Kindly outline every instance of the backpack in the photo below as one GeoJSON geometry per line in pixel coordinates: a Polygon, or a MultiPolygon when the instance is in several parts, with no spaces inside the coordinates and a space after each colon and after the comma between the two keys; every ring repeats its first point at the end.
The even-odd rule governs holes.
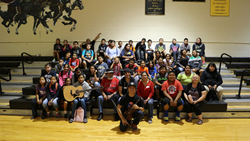
{"type": "MultiPolygon", "coordinates": [[[[63,75],[63,71],[61,71],[61,78],[63,75]]],[[[70,71],[68,71],[68,77],[70,75],[70,71]]]]}
{"type": "Polygon", "coordinates": [[[84,114],[84,109],[81,108],[83,107],[79,107],[76,111],[75,109],[74,118],[74,120],[72,121],[77,122],[83,122],[84,114]]]}
{"type": "MultiPolygon", "coordinates": [[[[57,82],[55,86],[55,87],[57,91],[58,85],[58,84],[57,82]]],[[[51,84],[50,82],[49,89],[51,89],[51,84]]]]}

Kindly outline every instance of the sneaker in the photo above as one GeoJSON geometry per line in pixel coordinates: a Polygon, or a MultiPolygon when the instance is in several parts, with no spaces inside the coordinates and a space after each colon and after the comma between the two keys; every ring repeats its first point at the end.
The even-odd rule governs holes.
{"type": "Polygon", "coordinates": [[[56,115],[57,118],[60,118],[60,116],[58,112],[56,115]]]}
{"type": "Polygon", "coordinates": [[[114,116],[114,121],[119,121],[120,118],[118,114],[116,113],[114,116]]]}
{"type": "Polygon", "coordinates": [[[45,116],[43,115],[42,114],[41,119],[45,119],[45,116]]]}
{"type": "Polygon", "coordinates": [[[202,67],[206,67],[206,66],[205,62],[202,67]]]}
{"type": "Polygon", "coordinates": [[[100,113],[97,119],[97,121],[99,121],[103,118],[103,114],[101,113],[100,113]]]}
{"type": "Polygon", "coordinates": [[[87,117],[84,117],[83,122],[83,123],[87,123],[88,121],[87,117]]]}
{"type": "Polygon", "coordinates": [[[181,118],[177,116],[176,115],[175,121],[180,121],[181,118]]]}
{"type": "Polygon", "coordinates": [[[36,115],[37,116],[32,116],[31,119],[34,119],[38,116],[36,115]]]}
{"type": "Polygon", "coordinates": [[[168,117],[164,117],[164,121],[168,122],[169,120],[169,118],[168,117]]]}
{"type": "Polygon", "coordinates": [[[68,117],[68,115],[66,114],[64,114],[64,118],[67,119],[68,117]]]}
{"type": "Polygon", "coordinates": [[[203,120],[201,120],[199,119],[197,123],[199,125],[203,124],[203,120]]]}
{"type": "Polygon", "coordinates": [[[148,123],[151,124],[152,124],[153,120],[152,122],[152,118],[149,118],[148,123]]]}
{"type": "Polygon", "coordinates": [[[54,63],[55,62],[55,58],[51,61],[54,63]]]}
{"type": "Polygon", "coordinates": [[[135,124],[133,124],[132,130],[133,132],[137,131],[137,125],[135,124]]]}
{"type": "Polygon", "coordinates": [[[72,118],[70,118],[69,121],[69,123],[72,123],[74,119],[72,118]]]}

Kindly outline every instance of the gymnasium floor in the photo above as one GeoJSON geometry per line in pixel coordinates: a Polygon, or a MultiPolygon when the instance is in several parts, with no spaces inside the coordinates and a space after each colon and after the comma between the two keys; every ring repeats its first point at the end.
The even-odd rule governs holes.
{"type": "MultiPolygon", "coordinates": [[[[178,141],[182,140],[186,141],[188,140],[193,141],[197,140],[201,141],[206,140],[221,140],[230,141],[228,140],[250,141],[250,119],[204,119],[203,125],[197,125],[193,123],[188,123],[183,119],[180,122],[176,123],[171,119],[169,123],[163,122],[155,116],[153,120],[153,124],[149,125],[145,120],[141,122],[138,127],[138,131],[133,133],[132,133],[131,129],[124,133],[119,131],[119,122],[113,122],[113,116],[109,116],[105,115],[104,120],[100,121],[101,122],[96,121],[97,115],[95,115],[87,120],[89,120],[87,124],[81,123],[75,123],[69,124],[66,120],[62,118],[58,119],[54,117],[47,119],[43,120],[39,117],[34,120],[30,120],[30,116],[12,116],[0,115],[0,141],[10,141],[15,140],[19,141],[26,140],[24,141],[30,140],[34,141],[43,140],[55,141],[56,140],[64,141],[77,140],[102,140],[100,141],[109,140],[144,140],[167,140],[178,141]]],[[[193,122],[197,122],[197,119],[193,119],[193,122]]]]}

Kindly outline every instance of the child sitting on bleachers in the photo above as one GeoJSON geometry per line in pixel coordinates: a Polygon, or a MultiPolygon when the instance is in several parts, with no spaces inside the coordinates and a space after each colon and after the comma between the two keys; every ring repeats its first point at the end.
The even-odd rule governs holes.
{"type": "Polygon", "coordinates": [[[65,85],[65,79],[68,78],[72,79],[72,75],[73,75],[72,71],[69,70],[69,65],[67,64],[64,65],[64,70],[59,73],[59,83],[61,86],[65,85]]]}
{"type": "Polygon", "coordinates": [[[96,66],[97,70],[100,74],[101,78],[99,79],[103,79],[105,75],[106,70],[108,69],[108,65],[104,62],[102,61],[104,60],[102,56],[98,56],[98,63],[97,63],[93,66],[96,66]]]}
{"type": "Polygon", "coordinates": [[[122,64],[120,62],[119,58],[115,58],[115,59],[110,68],[114,70],[114,72],[113,76],[120,80],[121,78],[121,73],[120,69],[122,69],[122,64]]]}
{"type": "Polygon", "coordinates": [[[49,107],[53,105],[53,106],[56,111],[56,117],[59,118],[60,116],[59,117],[58,101],[59,93],[61,88],[60,84],[57,83],[56,76],[52,76],[50,80],[50,82],[47,86],[46,91],[47,98],[43,101],[43,106],[46,111],[47,111],[47,115],[46,115],[48,118],[51,117],[50,110],[49,112],[49,107]]]}
{"type": "Polygon", "coordinates": [[[45,66],[45,70],[42,70],[41,75],[41,76],[45,77],[46,83],[49,83],[52,76],[56,76],[55,77],[57,76],[54,70],[51,70],[52,67],[51,66],[48,62],[45,66]]]}
{"type": "Polygon", "coordinates": [[[88,68],[86,67],[90,64],[95,64],[96,60],[94,60],[94,52],[95,51],[91,50],[91,47],[89,43],[86,48],[82,53],[83,65],[86,70],[88,68]]]}
{"type": "Polygon", "coordinates": [[[148,70],[149,68],[149,73],[151,77],[151,81],[155,82],[154,81],[154,79],[157,73],[157,70],[153,63],[153,61],[149,61],[149,66],[148,70]]]}
{"type": "Polygon", "coordinates": [[[79,61],[79,65],[81,68],[82,61],[81,56],[82,58],[82,49],[78,46],[78,42],[76,41],[74,41],[73,46],[74,44],[74,48],[72,50],[72,54],[71,54],[73,58],[73,54],[76,54],[78,56],[76,57],[79,61]]]}
{"type": "Polygon", "coordinates": [[[80,74],[84,74],[79,67],[77,68],[76,69],[72,77],[72,84],[77,82],[78,80],[78,78],[80,74]]]}
{"type": "Polygon", "coordinates": [[[76,68],[80,67],[79,66],[79,60],[77,58],[77,54],[74,53],[72,58],[70,59],[69,64],[70,70],[74,72],[76,68]]]}
{"type": "MultiPolygon", "coordinates": [[[[35,119],[38,116],[37,111],[38,105],[42,105],[43,102],[46,97],[46,89],[47,85],[46,84],[45,77],[42,76],[39,78],[39,82],[37,86],[36,87],[36,98],[31,101],[32,109],[32,115],[31,119],[35,119]]],[[[44,108],[42,108],[42,118],[43,120],[46,114],[46,112],[44,108]]]]}
{"type": "Polygon", "coordinates": [[[68,44],[68,41],[66,40],[64,40],[63,44],[64,42],[64,44],[61,51],[61,56],[64,57],[68,52],[72,53],[72,46],[68,44]]]}
{"type": "Polygon", "coordinates": [[[57,78],[58,78],[58,74],[62,71],[63,71],[63,62],[64,64],[63,59],[59,59],[59,63],[56,65],[55,66],[55,70],[57,78]]]}
{"type": "Polygon", "coordinates": [[[99,57],[99,55],[103,56],[104,59],[106,55],[106,53],[105,52],[107,47],[106,42],[107,41],[103,38],[101,41],[101,45],[100,43],[97,54],[99,57]]]}
{"type": "Polygon", "coordinates": [[[179,50],[180,46],[178,43],[175,42],[177,42],[175,38],[172,40],[172,44],[170,46],[170,51],[169,51],[171,55],[172,56],[173,56],[174,60],[175,62],[180,54],[179,50]]]}
{"type": "Polygon", "coordinates": [[[155,65],[157,70],[157,72],[159,72],[160,66],[164,65],[165,66],[166,66],[163,61],[163,59],[164,58],[160,57],[157,64],[155,65]]]}
{"type": "Polygon", "coordinates": [[[69,64],[71,53],[69,52],[67,53],[66,53],[65,57],[62,57],[64,63],[63,64],[63,65],[68,64],[69,64]]]}
{"type": "Polygon", "coordinates": [[[60,43],[60,39],[58,38],[57,37],[56,42],[54,45],[53,57],[54,57],[52,61],[53,62],[55,62],[56,58],[58,61],[61,57],[62,44],[60,43]]]}
{"type": "MultiPolygon", "coordinates": [[[[70,78],[66,78],[65,81],[65,83],[62,87],[61,91],[60,92],[60,96],[63,102],[64,112],[64,118],[67,119],[68,118],[67,111],[68,103],[69,103],[64,97],[64,93],[63,95],[64,92],[63,91],[65,87],[66,86],[70,86],[71,84],[71,79],[70,78]]],[[[73,103],[73,102],[70,102],[72,107],[73,103]]]]}

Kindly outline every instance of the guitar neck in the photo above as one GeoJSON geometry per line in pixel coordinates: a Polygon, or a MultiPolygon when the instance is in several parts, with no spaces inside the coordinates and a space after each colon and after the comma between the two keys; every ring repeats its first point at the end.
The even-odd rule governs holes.
{"type": "Polygon", "coordinates": [[[88,89],[84,90],[80,90],[79,93],[82,92],[93,90],[101,89],[101,87],[99,87],[97,88],[88,89]]]}

